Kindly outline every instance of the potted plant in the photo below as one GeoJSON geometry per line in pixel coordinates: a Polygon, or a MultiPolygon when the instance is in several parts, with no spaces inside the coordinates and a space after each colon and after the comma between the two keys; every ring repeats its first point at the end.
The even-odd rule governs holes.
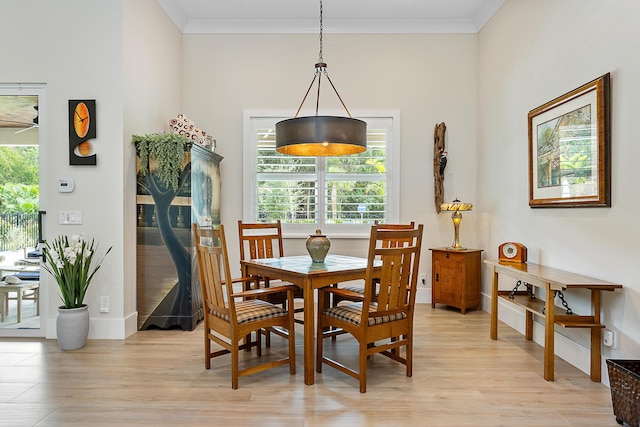
{"type": "Polygon", "coordinates": [[[154,134],[136,135],[132,135],[132,141],[135,146],[139,161],[138,175],[143,178],[150,174],[166,188],[170,188],[175,191],[178,190],[180,179],[185,163],[185,154],[191,147],[192,141],[184,136],[174,133],[152,133],[154,134]]]}
{"type": "Polygon", "coordinates": [[[110,252],[111,246],[100,259],[95,258],[98,245],[93,238],[90,242],[85,240],[83,234],[75,234],[70,237],[61,235],[54,239],[52,243],[46,242],[43,251],[44,259],[43,268],[54,277],[58,285],[63,303],[58,309],[58,316],[56,320],[58,342],[61,350],[74,350],[84,347],[88,336],[89,324],[89,317],[88,306],[83,302],[88,288],[95,274],[99,269],[104,258],[110,252]]]}

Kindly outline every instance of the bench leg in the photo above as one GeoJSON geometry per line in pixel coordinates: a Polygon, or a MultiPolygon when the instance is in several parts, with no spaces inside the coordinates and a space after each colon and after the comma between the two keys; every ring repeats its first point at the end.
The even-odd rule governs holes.
{"type": "MultiPolygon", "coordinates": [[[[590,377],[593,382],[601,382],[601,346],[602,328],[591,328],[591,341],[590,348],[591,346],[590,365],[590,377]]],[[[594,318],[594,323],[600,323],[600,313],[601,291],[596,289],[591,289],[592,311],[594,318]]]]}
{"type": "Polygon", "coordinates": [[[554,381],[554,326],[555,318],[554,307],[554,293],[549,282],[546,284],[545,315],[545,337],[544,360],[544,379],[548,381],[554,381]]]}

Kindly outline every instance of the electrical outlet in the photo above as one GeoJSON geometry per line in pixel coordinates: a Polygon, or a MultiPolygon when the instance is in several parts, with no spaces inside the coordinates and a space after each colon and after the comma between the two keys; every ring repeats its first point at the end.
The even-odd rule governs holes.
{"type": "Polygon", "coordinates": [[[616,336],[615,331],[611,330],[605,330],[603,334],[603,344],[608,347],[612,347],[610,348],[616,349],[616,336]]]}
{"type": "Polygon", "coordinates": [[[419,275],[419,281],[418,279],[420,285],[426,286],[427,284],[427,275],[426,273],[422,273],[420,274],[419,275]]]}
{"type": "Polygon", "coordinates": [[[107,296],[101,296],[100,299],[100,312],[103,313],[108,313],[109,311],[109,297],[107,296]]]}

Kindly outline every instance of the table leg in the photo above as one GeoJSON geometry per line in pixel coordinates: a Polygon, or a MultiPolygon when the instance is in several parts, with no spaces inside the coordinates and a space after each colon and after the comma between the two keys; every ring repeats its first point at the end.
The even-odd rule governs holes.
{"type": "Polygon", "coordinates": [[[545,320],[545,335],[544,358],[544,379],[548,381],[554,381],[554,315],[554,293],[551,287],[551,283],[546,283],[545,320]]]}
{"type": "Polygon", "coordinates": [[[7,312],[8,310],[8,293],[6,292],[1,292],[2,298],[1,305],[2,303],[2,308],[0,316],[0,321],[3,322],[5,321],[7,312]]]}
{"type": "Polygon", "coordinates": [[[17,290],[17,323],[21,323],[22,300],[23,294],[23,288],[21,288],[17,290]]]}
{"type": "MultiPolygon", "coordinates": [[[[601,346],[602,328],[596,327],[591,329],[591,342],[590,349],[591,347],[590,364],[590,376],[592,381],[597,382],[601,382],[601,346]]],[[[592,311],[594,318],[594,323],[599,324],[600,322],[600,313],[601,291],[597,289],[591,289],[591,297],[592,311]]]]}
{"type": "Polygon", "coordinates": [[[309,279],[305,279],[303,286],[304,300],[304,381],[306,385],[313,385],[315,381],[315,373],[314,369],[315,361],[315,353],[314,349],[315,343],[315,305],[314,296],[315,292],[309,279]]]}
{"type": "Polygon", "coordinates": [[[490,338],[497,341],[497,333],[498,311],[498,273],[493,269],[492,294],[490,320],[491,318],[490,333],[490,338]]]}

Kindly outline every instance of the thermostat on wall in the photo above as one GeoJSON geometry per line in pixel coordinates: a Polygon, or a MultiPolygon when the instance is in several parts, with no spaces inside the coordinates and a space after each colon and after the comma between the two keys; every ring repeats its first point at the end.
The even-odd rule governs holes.
{"type": "Polygon", "coordinates": [[[73,179],[69,178],[61,178],[59,179],[58,188],[59,192],[64,193],[73,192],[75,187],[75,184],[73,179]]]}

